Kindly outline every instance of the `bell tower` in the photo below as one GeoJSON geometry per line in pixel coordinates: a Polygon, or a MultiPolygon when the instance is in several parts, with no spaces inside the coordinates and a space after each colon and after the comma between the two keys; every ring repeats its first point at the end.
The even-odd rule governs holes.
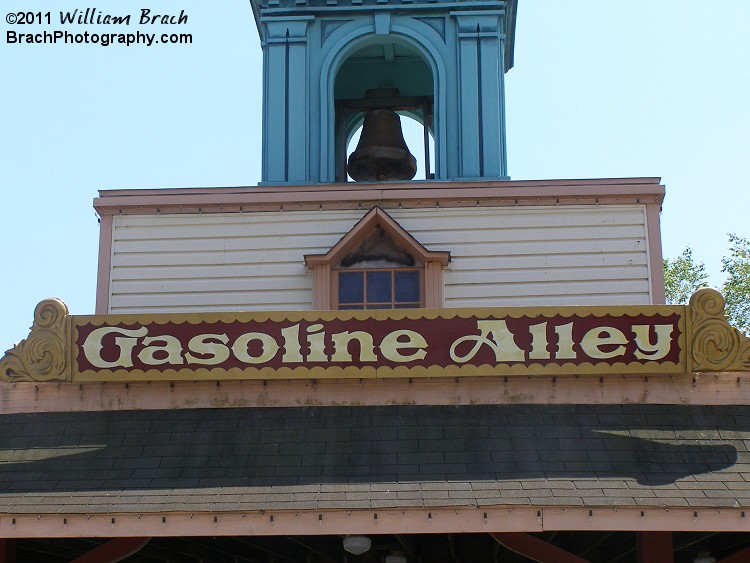
{"type": "Polygon", "coordinates": [[[384,110],[415,119],[423,128],[422,147],[408,147],[414,153],[424,153],[426,174],[420,179],[446,180],[507,179],[504,103],[504,74],[512,67],[516,0],[251,0],[263,50],[263,184],[302,184],[339,183],[347,182],[347,145],[372,110],[384,110]],[[429,144],[434,144],[434,158],[430,158],[429,144]]]}

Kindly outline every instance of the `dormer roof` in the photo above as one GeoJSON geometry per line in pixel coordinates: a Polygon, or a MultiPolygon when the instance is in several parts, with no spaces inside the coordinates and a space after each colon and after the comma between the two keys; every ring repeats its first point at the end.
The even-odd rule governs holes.
{"type": "Polygon", "coordinates": [[[337,264],[354,250],[359,244],[379,227],[387,234],[396,245],[400,247],[420,263],[436,262],[442,266],[446,266],[450,260],[450,253],[446,251],[429,251],[386,212],[380,206],[375,206],[345,235],[325,254],[305,255],[305,261],[308,268],[313,269],[316,265],[327,264],[337,264]]]}

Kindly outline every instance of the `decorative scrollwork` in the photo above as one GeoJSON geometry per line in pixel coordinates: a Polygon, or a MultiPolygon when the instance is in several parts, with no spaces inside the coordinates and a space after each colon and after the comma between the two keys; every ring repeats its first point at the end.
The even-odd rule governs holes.
{"type": "Polygon", "coordinates": [[[0,361],[0,378],[11,382],[24,381],[48,381],[69,379],[67,365],[68,309],[62,301],[57,299],[47,299],[38,304],[34,313],[34,323],[28,337],[8,351],[0,361]]]}
{"type": "Polygon", "coordinates": [[[689,305],[689,312],[692,335],[691,339],[690,354],[692,366],[692,371],[750,371],[750,339],[728,323],[724,315],[724,308],[725,302],[723,296],[716,290],[705,288],[697,291],[691,297],[689,305]]]}

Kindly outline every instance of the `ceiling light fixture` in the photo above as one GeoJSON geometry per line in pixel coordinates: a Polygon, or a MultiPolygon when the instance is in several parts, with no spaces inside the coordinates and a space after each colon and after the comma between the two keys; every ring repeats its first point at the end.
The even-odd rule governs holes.
{"type": "Polygon", "coordinates": [[[368,551],[371,546],[371,539],[366,536],[358,536],[345,536],[343,540],[343,546],[346,552],[356,555],[360,555],[368,551]]]}
{"type": "Polygon", "coordinates": [[[709,555],[709,551],[702,551],[697,554],[697,557],[693,561],[693,563],[715,563],[717,559],[709,555]]]}

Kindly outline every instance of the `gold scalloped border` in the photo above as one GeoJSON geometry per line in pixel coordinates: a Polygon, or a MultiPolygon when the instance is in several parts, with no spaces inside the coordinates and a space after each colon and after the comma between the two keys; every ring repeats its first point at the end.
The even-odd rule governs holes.
{"type": "Polygon", "coordinates": [[[518,318],[542,316],[553,317],[558,316],[566,318],[574,317],[637,316],[642,315],[650,317],[658,315],[684,315],[685,306],[667,305],[650,305],[646,306],[571,306],[557,307],[505,308],[489,307],[483,308],[429,309],[404,309],[361,311],[282,311],[194,313],[106,315],[78,316],[73,317],[75,326],[90,324],[94,326],[102,326],[106,324],[184,324],[251,322],[285,322],[351,320],[404,320],[470,318],[518,318]]]}
{"type": "Polygon", "coordinates": [[[237,368],[209,370],[205,368],[155,370],[91,370],[79,372],[75,377],[76,381],[98,382],[103,381],[169,381],[266,380],[333,379],[390,379],[495,376],[548,376],[571,375],[643,374],[654,373],[669,374],[684,373],[684,367],[675,362],[647,362],[635,364],[618,363],[614,364],[599,363],[531,365],[518,364],[509,366],[483,365],[418,366],[376,367],[371,366],[359,367],[322,366],[287,368],[237,368]]]}

